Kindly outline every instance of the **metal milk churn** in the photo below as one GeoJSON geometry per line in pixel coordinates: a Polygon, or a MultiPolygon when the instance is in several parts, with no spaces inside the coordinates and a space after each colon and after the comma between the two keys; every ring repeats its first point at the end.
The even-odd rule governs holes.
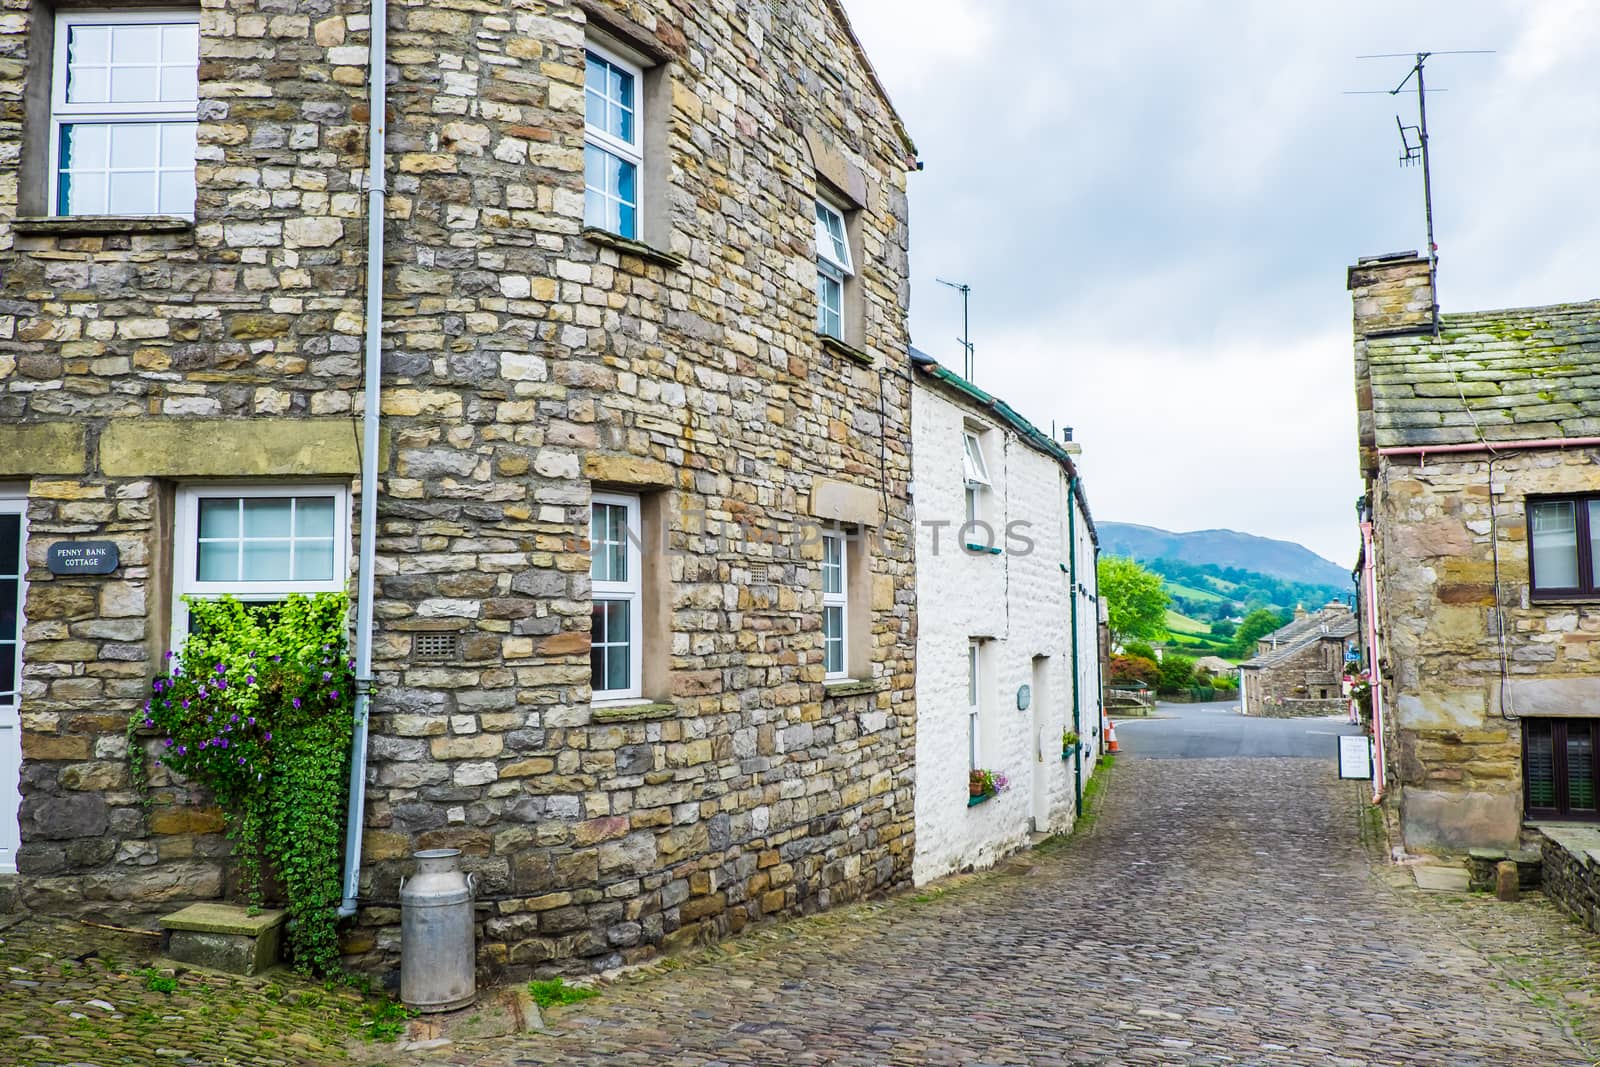
{"type": "Polygon", "coordinates": [[[460,849],[434,849],[415,852],[416,872],[401,883],[401,998],[404,1004],[423,1013],[448,1011],[465,1007],[475,1000],[475,950],[473,912],[473,877],[459,870],[460,849]]]}

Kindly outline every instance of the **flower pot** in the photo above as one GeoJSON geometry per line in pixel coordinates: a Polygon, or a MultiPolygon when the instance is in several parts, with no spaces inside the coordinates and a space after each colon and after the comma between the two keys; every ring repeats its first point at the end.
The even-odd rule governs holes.
{"type": "Polygon", "coordinates": [[[969,782],[969,797],[978,797],[984,795],[985,791],[982,782],[969,782]]]}

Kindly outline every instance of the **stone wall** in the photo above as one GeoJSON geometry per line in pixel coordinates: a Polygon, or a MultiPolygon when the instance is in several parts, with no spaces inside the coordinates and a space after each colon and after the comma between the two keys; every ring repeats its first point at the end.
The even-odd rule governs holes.
{"type": "Polygon", "coordinates": [[[1316,699],[1303,699],[1287,698],[1281,702],[1271,701],[1264,702],[1260,707],[1249,713],[1264,717],[1277,718],[1325,717],[1346,714],[1348,710],[1348,701],[1342,698],[1316,699]]]}
{"type": "Polygon", "coordinates": [[[1540,835],[1541,877],[1543,891],[1589,930],[1600,932],[1600,866],[1592,857],[1592,849],[1600,842],[1592,830],[1549,831],[1540,835]],[[1571,843],[1565,842],[1561,838],[1572,838],[1571,843]]]}
{"type": "Polygon", "coordinates": [[[1514,847],[1522,820],[1521,732],[1511,715],[1562,714],[1600,706],[1600,677],[1593,654],[1600,632],[1600,605],[1532,601],[1529,596],[1526,496],[1533,494],[1600,490],[1600,452],[1577,449],[1565,452],[1521,452],[1495,459],[1492,477],[1486,456],[1428,456],[1425,464],[1402,457],[1386,459],[1374,489],[1380,605],[1387,655],[1386,696],[1392,718],[1403,830],[1408,848],[1514,847]],[[1504,679],[1499,619],[1504,614],[1504,679]],[[1496,610],[1496,567],[1501,611],[1496,610]]]}
{"type": "MultiPolygon", "coordinates": [[[[414,847],[462,847],[489,908],[480,932],[484,964],[518,969],[577,957],[605,967],[777,913],[808,910],[908,882],[912,861],[913,641],[906,349],[908,143],[832,2],[807,0],[729,9],[642,2],[401,2],[391,8],[383,471],[378,529],[377,678],[361,913],[348,947],[356,964],[381,971],[394,963],[397,886],[414,847]],[[588,511],[593,484],[647,493],[660,513],[669,633],[653,713],[606,722],[589,705],[588,511]],[[596,17],[657,55],[665,75],[663,210],[649,249],[583,234],[584,26],[596,17]],[[844,697],[823,692],[819,548],[805,533],[829,484],[847,484],[880,501],[888,533],[868,566],[871,617],[863,684],[844,697]],[[858,198],[860,352],[820,344],[815,330],[813,213],[820,171],[858,198]],[[442,630],[459,636],[456,662],[414,662],[413,637],[442,630]]],[[[23,101],[42,75],[28,35],[45,8],[6,0],[0,30],[0,248],[0,477],[28,480],[31,567],[25,640],[22,896],[30,907],[89,911],[117,919],[220,893],[227,876],[218,813],[159,776],[148,816],[128,785],[122,727],[145,693],[169,630],[174,489],[193,478],[352,480],[360,414],[367,7],[344,1],[219,0],[202,11],[199,197],[193,226],[64,226],[18,221],[23,101]],[[124,566],[110,578],[51,578],[42,566],[48,544],[68,535],[117,541],[124,566]]]]}
{"type": "MultiPolygon", "coordinates": [[[[1332,701],[1342,707],[1343,699],[1336,699],[1341,692],[1342,673],[1328,668],[1329,658],[1343,667],[1345,641],[1334,639],[1311,641],[1268,666],[1244,669],[1247,678],[1245,710],[1247,714],[1272,714],[1268,707],[1332,701]]],[[[1302,712],[1298,714],[1316,714],[1316,712],[1302,712]]]]}
{"type": "Polygon", "coordinates": [[[1056,458],[1045,455],[945,386],[919,381],[913,391],[914,478],[917,490],[918,707],[915,878],[919,884],[955,870],[986,867],[1028,842],[1028,833],[1066,831],[1076,818],[1076,786],[1087,782],[1098,756],[1100,718],[1093,538],[1086,515],[1067,491],[1068,474],[1056,458]],[[998,553],[966,550],[967,540],[987,543],[988,534],[958,535],[965,519],[963,431],[970,424],[987,428],[982,440],[992,485],[984,508],[998,553]],[[978,805],[968,807],[968,649],[971,639],[981,639],[980,766],[1008,776],[1010,789],[978,805]],[[1082,761],[1061,758],[1061,732],[1073,727],[1073,641],[1067,542],[1069,505],[1075,509],[1079,580],[1078,731],[1083,741],[1082,761]],[[1018,690],[1030,686],[1030,709],[1018,709],[1018,690]]]}

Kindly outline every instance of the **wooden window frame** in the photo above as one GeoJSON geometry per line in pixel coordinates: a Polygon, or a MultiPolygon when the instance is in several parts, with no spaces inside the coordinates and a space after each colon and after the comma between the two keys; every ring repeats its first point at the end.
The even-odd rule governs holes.
{"type": "Polygon", "coordinates": [[[1524,814],[1526,818],[1568,821],[1600,822],[1600,718],[1534,717],[1523,720],[1522,742],[1524,814]],[[1588,730],[1591,738],[1591,774],[1593,795],[1596,799],[1596,809],[1573,811],[1570,806],[1570,779],[1566,756],[1568,738],[1574,726],[1588,730]],[[1547,724],[1551,730],[1553,787],[1555,796],[1555,806],[1534,808],[1531,797],[1532,789],[1527,767],[1530,731],[1547,724]]]}
{"type": "Polygon", "coordinates": [[[1600,494],[1555,494],[1528,497],[1525,501],[1527,532],[1527,545],[1530,600],[1600,599],[1600,583],[1595,580],[1595,564],[1589,519],[1591,502],[1600,501],[1600,494]],[[1533,509],[1537,504],[1572,503],[1574,512],[1578,578],[1580,583],[1575,587],[1552,589],[1540,589],[1538,582],[1534,550],[1533,509]]]}

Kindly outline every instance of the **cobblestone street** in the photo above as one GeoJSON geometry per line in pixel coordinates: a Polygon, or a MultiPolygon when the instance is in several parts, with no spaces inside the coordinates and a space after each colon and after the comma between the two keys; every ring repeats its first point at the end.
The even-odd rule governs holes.
{"type": "Polygon", "coordinates": [[[1335,781],[1331,759],[1125,759],[1114,769],[1109,798],[1090,833],[1026,857],[1029,868],[966,879],[943,890],[844,910],[753,935],[688,968],[617,983],[596,1000],[551,1013],[552,1036],[531,1036],[512,1045],[454,1046],[423,1061],[472,1065],[949,1064],[1574,1065],[1595,1063],[1600,946],[1537,895],[1511,906],[1480,897],[1430,897],[1398,884],[1404,873],[1372,860],[1379,847],[1360,803],[1365,784],[1335,781]]]}

